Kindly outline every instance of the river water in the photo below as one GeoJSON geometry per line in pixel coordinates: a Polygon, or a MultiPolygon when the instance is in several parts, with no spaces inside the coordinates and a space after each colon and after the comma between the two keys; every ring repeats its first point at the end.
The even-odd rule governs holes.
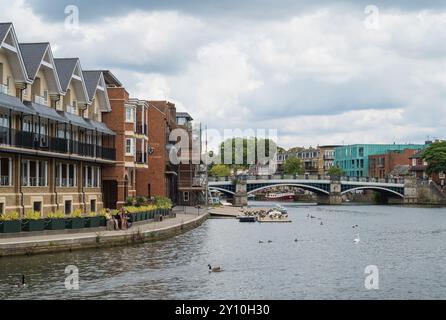
{"type": "Polygon", "coordinates": [[[446,299],[446,209],[390,206],[370,206],[364,205],[322,206],[287,205],[292,223],[285,224],[240,223],[234,219],[210,219],[199,228],[174,238],[160,242],[113,248],[0,259],[0,299],[68,299],[75,298],[100,299],[356,299],[446,299]],[[79,270],[79,290],[66,290],[64,283],[67,275],[63,272],[68,265],[75,265],[79,270]],[[365,268],[370,265],[377,265],[379,273],[379,290],[367,290],[365,286],[365,268]],[[21,273],[28,277],[28,287],[20,289],[15,288],[14,284],[19,282],[21,273]],[[207,264],[220,265],[225,271],[220,273],[208,273],[207,264]],[[361,240],[359,244],[352,243],[358,230],[354,225],[359,226],[361,240]]]}

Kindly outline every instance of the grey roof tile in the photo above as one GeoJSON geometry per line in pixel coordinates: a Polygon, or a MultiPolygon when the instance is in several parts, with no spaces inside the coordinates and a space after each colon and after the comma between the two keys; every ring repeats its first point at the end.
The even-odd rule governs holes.
{"type": "Polygon", "coordinates": [[[0,23],[0,42],[2,42],[6,36],[7,33],[12,24],[13,23],[0,23]]]}
{"type": "Polygon", "coordinates": [[[19,45],[28,75],[32,80],[35,79],[42,60],[47,49],[50,43],[20,43],[19,45]]]}
{"type": "Polygon", "coordinates": [[[86,87],[90,101],[93,99],[97,88],[100,77],[102,71],[98,70],[94,70],[90,71],[83,71],[83,75],[86,87]]]}
{"type": "Polygon", "coordinates": [[[79,59],[77,58],[65,58],[63,59],[54,59],[55,64],[60,83],[63,91],[67,91],[76,65],[79,59]]]}

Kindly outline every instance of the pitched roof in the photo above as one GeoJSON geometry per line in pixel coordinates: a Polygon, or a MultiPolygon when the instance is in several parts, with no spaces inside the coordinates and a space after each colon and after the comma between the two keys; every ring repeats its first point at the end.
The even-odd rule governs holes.
{"type": "Polygon", "coordinates": [[[66,92],[70,83],[70,81],[73,75],[74,71],[79,59],[77,58],[60,58],[58,59],[54,59],[55,64],[62,90],[66,92]]]}
{"type": "Polygon", "coordinates": [[[177,112],[176,115],[177,118],[185,118],[190,120],[194,120],[193,119],[190,115],[189,113],[185,112],[177,112]]]}
{"type": "Polygon", "coordinates": [[[3,41],[7,34],[12,24],[13,23],[0,23],[0,44],[3,41]]]}
{"type": "Polygon", "coordinates": [[[123,87],[122,83],[112,74],[110,70],[102,70],[104,76],[104,80],[105,80],[107,86],[118,87],[123,87]]]}
{"type": "Polygon", "coordinates": [[[33,80],[36,76],[41,63],[47,49],[50,43],[19,43],[20,49],[23,59],[29,78],[33,80]]]}
{"type": "Polygon", "coordinates": [[[102,71],[96,70],[92,70],[94,71],[83,71],[83,75],[86,87],[90,101],[93,99],[97,88],[102,71]]]}

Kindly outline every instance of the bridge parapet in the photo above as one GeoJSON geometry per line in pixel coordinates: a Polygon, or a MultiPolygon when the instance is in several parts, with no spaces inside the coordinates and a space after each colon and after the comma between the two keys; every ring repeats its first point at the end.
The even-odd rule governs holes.
{"type": "MultiPolygon", "coordinates": [[[[368,183],[366,182],[379,183],[386,183],[405,184],[405,178],[380,178],[358,177],[333,177],[322,175],[295,175],[277,174],[275,175],[250,175],[244,176],[244,179],[249,180],[313,180],[339,180],[342,182],[361,182],[368,183]]],[[[233,181],[239,178],[236,176],[229,176],[227,177],[209,177],[209,182],[233,181]]]]}

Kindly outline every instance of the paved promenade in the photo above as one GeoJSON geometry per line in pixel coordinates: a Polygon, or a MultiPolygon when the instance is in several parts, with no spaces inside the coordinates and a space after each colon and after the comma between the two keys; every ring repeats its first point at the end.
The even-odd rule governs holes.
{"type": "Polygon", "coordinates": [[[4,256],[19,255],[27,255],[60,251],[69,251],[78,249],[122,245],[165,239],[185,232],[201,225],[208,217],[208,212],[204,209],[200,209],[188,207],[177,207],[173,210],[177,213],[175,218],[170,218],[157,222],[150,222],[134,226],[127,230],[108,231],[81,232],[70,234],[59,234],[28,236],[17,236],[9,238],[0,238],[0,257],[4,256]]]}

